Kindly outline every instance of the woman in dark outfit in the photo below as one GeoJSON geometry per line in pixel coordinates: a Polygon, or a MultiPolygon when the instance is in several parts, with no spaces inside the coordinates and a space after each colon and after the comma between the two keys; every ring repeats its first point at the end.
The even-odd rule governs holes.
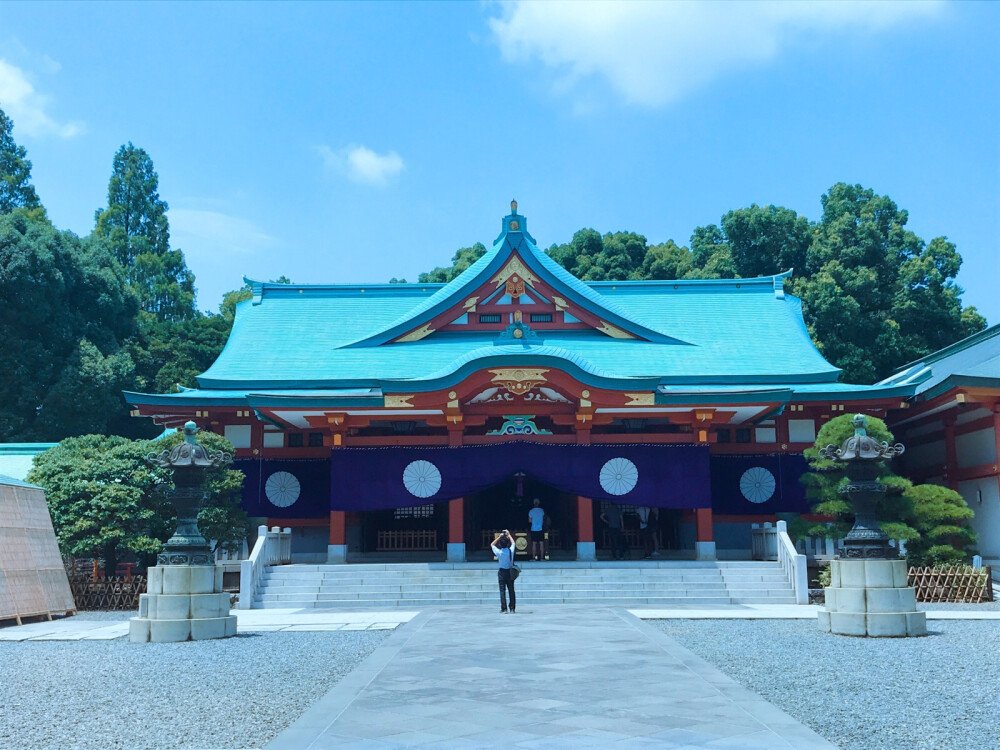
{"type": "Polygon", "coordinates": [[[498,577],[501,609],[501,613],[514,613],[516,604],[514,584],[514,579],[510,576],[514,558],[514,540],[509,531],[505,530],[496,537],[490,546],[498,561],[498,577]],[[510,600],[509,611],[507,604],[507,595],[508,591],[510,600]]]}

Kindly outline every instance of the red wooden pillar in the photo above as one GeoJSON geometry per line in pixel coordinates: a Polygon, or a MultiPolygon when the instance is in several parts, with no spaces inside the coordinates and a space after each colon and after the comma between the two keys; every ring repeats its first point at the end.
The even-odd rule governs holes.
{"type": "Polygon", "coordinates": [[[713,513],[711,508],[698,508],[696,511],[696,540],[699,542],[714,542],[713,529],[713,513]]]}
{"type": "Polygon", "coordinates": [[[994,471],[997,472],[998,490],[1000,490],[1000,403],[993,405],[993,428],[995,444],[995,458],[994,471]]]}
{"type": "Polygon", "coordinates": [[[596,547],[594,535],[593,512],[593,499],[577,496],[577,560],[596,560],[596,547]]]}
{"type": "Polygon", "coordinates": [[[943,421],[944,427],[944,435],[946,459],[945,468],[947,486],[951,489],[957,491],[958,487],[958,472],[957,451],[955,429],[955,415],[952,411],[945,414],[943,421]]]}
{"type": "Polygon", "coordinates": [[[460,497],[449,501],[448,508],[448,542],[451,544],[464,544],[464,498],[460,497]]]}
{"type": "Polygon", "coordinates": [[[328,550],[328,563],[345,563],[347,554],[346,529],[346,512],[342,511],[330,511],[329,543],[328,550]]]}
{"type": "Polygon", "coordinates": [[[698,508],[696,511],[696,533],[695,552],[697,560],[716,560],[716,547],[713,534],[713,513],[711,508],[698,508]]]}
{"type": "Polygon", "coordinates": [[[593,501],[589,498],[577,496],[577,516],[578,542],[594,542],[593,513],[593,501]]]}

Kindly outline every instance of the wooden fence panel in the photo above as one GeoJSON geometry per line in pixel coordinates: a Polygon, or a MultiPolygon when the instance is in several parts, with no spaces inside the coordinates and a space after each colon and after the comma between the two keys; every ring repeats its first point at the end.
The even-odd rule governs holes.
{"type": "Polygon", "coordinates": [[[147,581],[144,576],[133,576],[129,578],[116,578],[94,579],[91,575],[71,574],[70,579],[70,587],[79,610],[138,610],[139,595],[146,592],[147,581]]]}
{"type": "Polygon", "coordinates": [[[908,584],[916,588],[916,598],[918,602],[931,602],[976,603],[993,601],[990,567],[975,569],[967,566],[951,566],[949,567],[913,567],[908,570],[908,584]]]}

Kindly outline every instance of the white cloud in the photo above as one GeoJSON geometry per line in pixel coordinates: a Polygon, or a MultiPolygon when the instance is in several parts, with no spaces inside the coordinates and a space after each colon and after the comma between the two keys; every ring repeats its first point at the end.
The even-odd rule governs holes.
{"type": "MultiPolygon", "coordinates": [[[[59,123],[46,112],[52,98],[37,92],[24,70],[0,58],[0,106],[13,121],[17,131],[33,137],[52,135],[64,138],[69,138],[77,135],[83,131],[83,124],[79,122],[59,123]]],[[[46,65],[50,71],[58,64],[50,60],[46,65]]]]}
{"type": "Polygon", "coordinates": [[[404,161],[395,150],[380,154],[362,145],[353,145],[335,152],[327,146],[321,146],[316,149],[323,159],[326,166],[346,175],[356,182],[378,186],[382,186],[405,169],[404,161]]]}
{"type": "Polygon", "coordinates": [[[171,231],[171,245],[185,251],[185,255],[223,255],[228,256],[252,254],[259,250],[271,248],[279,244],[277,239],[269,235],[250,221],[215,211],[190,209],[169,209],[168,215],[171,231]]]}
{"type": "Polygon", "coordinates": [[[652,107],[664,106],[731,70],[769,62],[785,48],[804,39],[839,32],[862,33],[892,30],[911,20],[935,15],[942,9],[942,2],[889,2],[842,0],[804,2],[631,2],[616,0],[595,2],[504,2],[501,15],[488,21],[506,62],[526,62],[536,58],[556,73],[556,89],[576,91],[583,80],[594,77],[603,78],[629,103],[652,107]]]}

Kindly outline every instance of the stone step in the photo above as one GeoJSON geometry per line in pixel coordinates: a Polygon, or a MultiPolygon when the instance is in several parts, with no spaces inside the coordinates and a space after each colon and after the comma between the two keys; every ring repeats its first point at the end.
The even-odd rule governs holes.
{"type": "MultiPolygon", "coordinates": [[[[644,561],[611,563],[522,563],[523,575],[516,586],[519,599],[526,603],[558,604],[562,603],[649,607],[706,606],[735,603],[795,603],[791,587],[781,567],[775,562],[644,561]]],[[[497,597],[496,563],[475,563],[467,564],[429,563],[421,564],[301,565],[267,567],[254,606],[264,608],[372,608],[471,605],[495,606],[497,597]]]]}
{"type": "MultiPolygon", "coordinates": [[[[696,583],[766,581],[787,581],[787,577],[781,573],[776,573],[764,575],[702,576],[675,575],[667,576],[645,575],[563,574],[522,567],[521,572],[539,580],[578,581],[605,581],[611,583],[619,583],[631,581],[649,581],[661,583],[696,583]]],[[[377,584],[404,581],[416,583],[473,582],[496,577],[496,568],[474,576],[449,576],[405,575],[371,576],[280,575],[264,574],[263,581],[270,583],[281,583],[300,582],[305,585],[324,583],[333,584],[377,584]]]]}
{"type": "MultiPolygon", "coordinates": [[[[492,591],[497,588],[497,580],[473,585],[409,585],[379,586],[323,586],[319,587],[299,586],[266,586],[268,593],[287,595],[302,593],[365,593],[393,595],[401,592],[446,591],[455,592],[472,591],[492,591]]],[[[678,585],[665,586],[639,583],[617,586],[609,586],[598,584],[564,584],[556,582],[525,581],[519,580],[518,587],[531,588],[542,588],[575,592],[584,592],[609,590],[626,591],[645,591],[680,592],[705,591],[737,591],[767,588],[784,590],[779,587],[764,587],[759,584],[755,584],[727,587],[721,584],[692,586],[678,585]]]]}
{"type": "MultiPolygon", "coordinates": [[[[498,594],[478,599],[403,599],[385,601],[377,600],[323,601],[255,601],[255,608],[268,609],[348,609],[374,608],[379,609],[391,607],[407,608],[449,606],[468,606],[472,605],[493,606],[497,604],[498,594]]],[[[729,597],[670,598],[662,597],[604,597],[583,599],[560,597],[542,597],[522,595],[518,593],[518,605],[559,604],[586,604],[622,607],[648,607],[663,608],[729,605],[735,602],[729,597]]],[[[794,597],[788,597],[786,601],[777,599],[770,603],[794,603],[794,597]]]]}
{"type": "MultiPolygon", "coordinates": [[[[757,598],[769,600],[776,596],[789,596],[788,590],[772,589],[751,589],[735,591],[719,590],[694,590],[680,591],[599,589],[576,591],[545,587],[519,587],[518,593],[527,596],[548,596],[565,598],[586,599],[614,596],[641,598],[658,597],[695,599],[701,597],[728,597],[757,598]]],[[[370,591],[348,592],[316,592],[274,593],[265,590],[259,597],[262,601],[345,601],[363,599],[386,601],[398,599],[473,599],[496,596],[497,587],[489,590],[427,591],[375,592],[370,591]]]]}
{"type": "MultiPolygon", "coordinates": [[[[686,561],[664,560],[600,561],[594,562],[554,561],[538,563],[519,559],[515,562],[542,567],[557,567],[561,569],[602,570],[627,569],[662,570],[753,570],[780,569],[779,563],[766,561],[686,561]]],[[[458,573],[491,568],[495,567],[496,563],[483,561],[467,563],[356,563],[334,565],[324,564],[296,564],[275,566],[276,570],[331,571],[394,571],[405,572],[428,571],[454,571],[458,573]]]]}

